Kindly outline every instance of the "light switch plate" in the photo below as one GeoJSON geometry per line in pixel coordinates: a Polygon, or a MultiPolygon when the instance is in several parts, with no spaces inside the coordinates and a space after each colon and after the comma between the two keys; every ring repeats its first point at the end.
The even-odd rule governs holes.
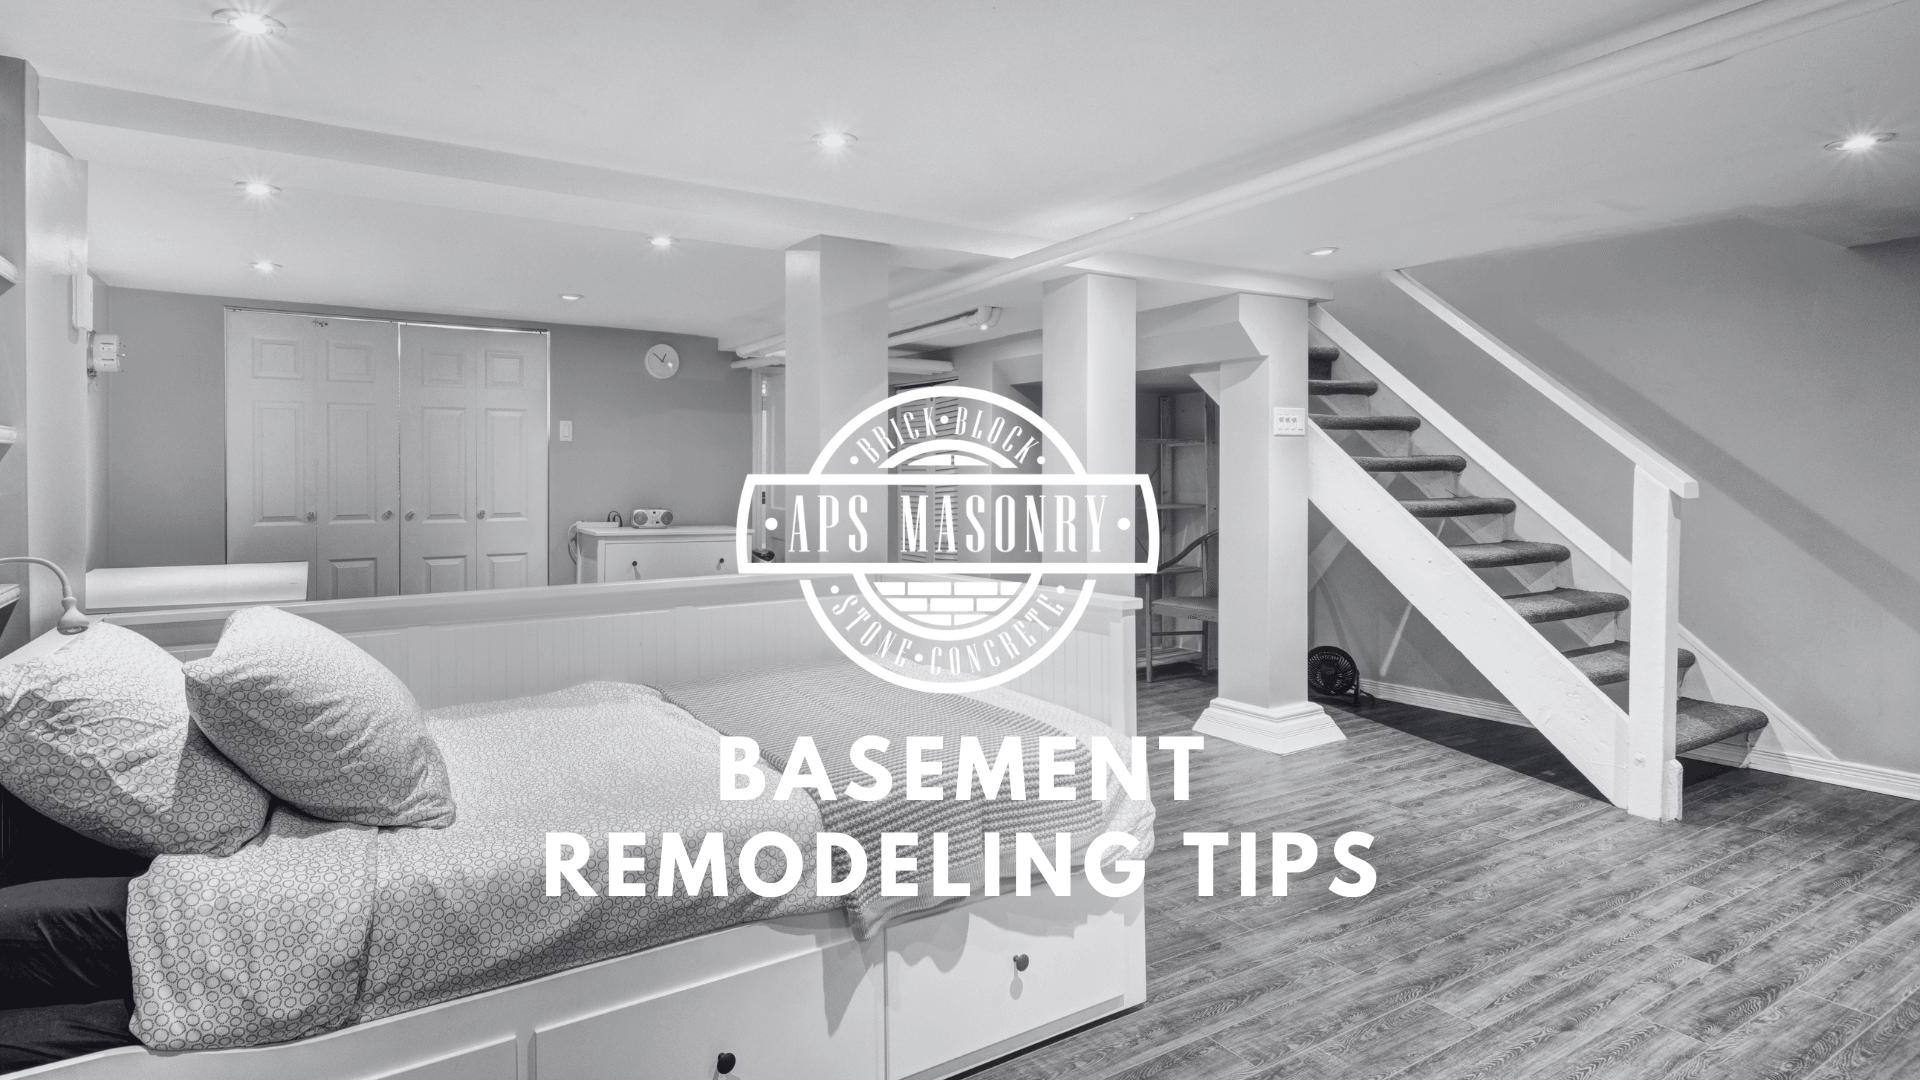
{"type": "Polygon", "coordinates": [[[1305,437],[1306,410],[1302,408],[1276,407],[1273,410],[1273,425],[1272,434],[1277,437],[1305,437]]]}
{"type": "Polygon", "coordinates": [[[564,442],[571,442],[573,439],[573,422],[564,420],[559,422],[559,441],[564,442]]]}

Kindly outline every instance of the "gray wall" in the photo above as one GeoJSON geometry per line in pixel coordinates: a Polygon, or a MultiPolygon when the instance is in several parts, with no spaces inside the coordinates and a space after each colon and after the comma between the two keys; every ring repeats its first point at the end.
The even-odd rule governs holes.
{"type": "MultiPolygon", "coordinates": [[[[751,454],[748,374],[730,369],[713,339],[642,331],[558,325],[551,329],[550,582],[567,584],[574,577],[565,542],[569,524],[642,505],[671,507],[680,523],[729,525],[751,454]],[[645,374],[644,350],[661,341],[677,348],[683,364],[675,378],[660,381],[645,374]],[[559,420],[574,421],[574,441],[558,442],[559,420]]],[[[120,335],[130,356],[122,373],[107,377],[106,552],[102,566],[211,564],[225,561],[224,308],[229,305],[289,308],[334,314],[435,321],[433,314],[255,302],[231,298],[113,288],[105,300],[108,328],[120,335]]],[[[489,321],[462,318],[439,320],[470,325],[489,321]]],[[[497,320],[490,325],[539,327],[497,320]]]]}
{"type": "Polygon", "coordinates": [[[750,373],[729,368],[733,355],[719,352],[713,338],[589,327],[554,326],[552,414],[556,430],[550,456],[550,509],[555,545],[548,558],[553,583],[571,583],[574,570],[566,551],[566,526],[577,520],[602,520],[611,509],[625,515],[638,506],[673,509],[676,524],[733,524],[742,485],[751,463],[750,373]],[[680,372],[668,380],[655,379],[645,372],[643,353],[657,341],[672,344],[681,356],[680,372]],[[557,421],[573,420],[574,441],[557,442],[557,421]]]}
{"type": "MultiPolygon", "coordinates": [[[[1911,241],[1852,251],[1797,234],[1736,220],[1433,265],[1414,271],[1421,281],[1691,472],[1702,484],[1701,498],[1683,503],[1682,621],[1845,760],[1920,772],[1920,497],[1920,446],[1911,435],[1920,398],[1920,263],[1911,241]]],[[[1340,284],[1332,312],[1621,551],[1629,550],[1631,466],[1388,284],[1366,278],[1340,284]]],[[[1391,588],[1349,550],[1315,595],[1316,639],[1351,645],[1369,676],[1489,699],[1493,692],[1415,612],[1399,640],[1390,670],[1379,672],[1405,604],[1391,588]]]]}

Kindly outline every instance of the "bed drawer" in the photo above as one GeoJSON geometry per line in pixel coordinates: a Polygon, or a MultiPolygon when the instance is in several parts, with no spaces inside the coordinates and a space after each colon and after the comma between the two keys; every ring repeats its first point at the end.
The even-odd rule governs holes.
{"type": "Polygon", "coordinates": [[[768,1080],[775,1077],[879,1080],[882,1071],[881,990],[877,967],[857,944],[845,943],[615,1008],[583,1018],[536,1029],[532,1047],[533,1080],[713,1080],[723,1053],[733,1056],[728,1080],[768,1080]]]}
{"type": "Polygon", "coordinates": [[[1139,895],[1118,899],[1100,896],[1078,879],[1074,896],[994,897],[887,928],[887,1075],[891,1080],[950,1074],[1014,1049],[1000,1044],[1054,1024],[1060,1031],[1137,1002],[1143,997],[1144,932],[1139,895]],[[1025,957],[1024,971],[1018,968],[1016,957],[1025,957]]]}

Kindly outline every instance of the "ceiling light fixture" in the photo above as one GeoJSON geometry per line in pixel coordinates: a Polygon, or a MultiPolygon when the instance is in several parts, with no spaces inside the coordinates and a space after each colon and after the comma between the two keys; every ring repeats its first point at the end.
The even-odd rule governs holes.
{"type": "Polygon", "coordinates": [[[846,149],[858,141],[857,137],[851,133],[843,131],[826,131],[813,136],[813,140],[820,148],[832,151],[846,149]]]}
{"type": "Polygon", "coordinates": [[[281,268],[279,264],[264,259],[255,261],[251,264],[252,268],[261,273],[271,273],[281,268]]]}
{"type": "Polygon", "coordinates": [[[1329,246],[1312,249],[1305,253],[1311,256],[1329,256],[1336,253],[1339,249],[1336,247],[1329,246]]]}
{"type": "Polygon", "coordinates": [[[261,197],[270,196],[279,193],[280,189],[276,186],[268,183],[257,181],[238,181],[235,186],[248,196],[261,197]]]}
{"type": "Polygon", "coordinates": [[[252,37],[262,37],[274,35],[284,31],[286,26],[278,20],[260,13],[242,11],[235,9],[223,9],[215,12],[213,17],[218,21],[225,23],[241,34],[252,37]]]}
{"type": "Polygon", "coordinates": [[[672,247],[675,243],[675,239],[669,235],[661,234],[650,237],[649,242],[651,246],[657,249],[667,249],[672,247]]]}
{"type": "Polygon", "coordinates": [[[565,301],[577,301],[583,299],[583,294],[577,294],[570,293],[566,294],[561,294],[560,298],[565,301]]]}
{"type": "Polygon", "coordinates": [[[1850,137],[1825,144],[1825,149],[1832,150],[1858,151],[1868,149],[1893,140],[1897,133],[1887,132],[1857,134],[1850,137]]]}

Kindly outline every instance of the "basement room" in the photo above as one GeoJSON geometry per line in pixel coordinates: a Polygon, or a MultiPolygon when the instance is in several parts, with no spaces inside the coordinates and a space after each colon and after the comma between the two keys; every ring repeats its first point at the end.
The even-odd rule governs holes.
{"type": "Polygon", "coordinates": [[[1920,451],[1906,432],[1920,397],[1920,10],[1917,0],[1248,0],[897,4],[852,0],[535,4],[482,0],[0,0],[0,1076],[56,1080],[1147,1080],[1572,1080],[1912,1080],[1920,1063],[1920,451]]]}

